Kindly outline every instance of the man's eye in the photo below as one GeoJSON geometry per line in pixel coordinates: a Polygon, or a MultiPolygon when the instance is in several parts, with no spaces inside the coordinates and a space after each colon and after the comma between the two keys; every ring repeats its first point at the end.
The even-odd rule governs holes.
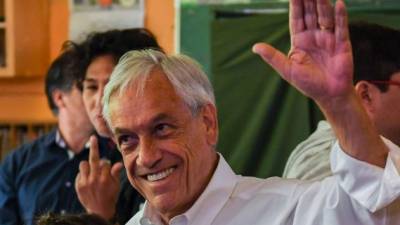
{"type": "Polygon", "coordinates": [[[97,85],[89,84],[84,84],[83,87],[84,90],[93,91],[97,90],[98,89],[97,85]]]}
{"type": "Polygon", "coordinates": [[[171,125],[167,124],[158,124],[155,128],[155,133],[157,136],[164,137],[172,133],[173,131],[173,127],[171,125]]]}
{"type": "Polygon", "coordinates": [[[122,135],[118,137],[118,144],[122,150],[123,149],[130,148],[136,146],[138,142],[138,139],[131,135],[122,135]]]}

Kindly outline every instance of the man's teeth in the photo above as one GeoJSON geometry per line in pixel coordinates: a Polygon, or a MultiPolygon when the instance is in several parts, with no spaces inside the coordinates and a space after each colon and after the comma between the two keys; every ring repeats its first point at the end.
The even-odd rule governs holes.
{"type": "Polygon", "coordinates": [[[173,172],[175,168],[172,167],[172,168],[167,169],[158,173],[147,175],[147,180],[150,181],[155,181],[160,180],[168,176],[173,172]]]}

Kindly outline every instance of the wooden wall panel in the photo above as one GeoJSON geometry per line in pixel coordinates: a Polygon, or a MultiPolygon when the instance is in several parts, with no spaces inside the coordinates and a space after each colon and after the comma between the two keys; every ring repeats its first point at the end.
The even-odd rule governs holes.
{"type": "Polygon", "coordinates": [[[174,4],[174,0],[145,0],[145,27],[154,33],[158,41],[167,53],[174,53],[174,36],[175,28],[174,21],[175,13],[174,4]]]}

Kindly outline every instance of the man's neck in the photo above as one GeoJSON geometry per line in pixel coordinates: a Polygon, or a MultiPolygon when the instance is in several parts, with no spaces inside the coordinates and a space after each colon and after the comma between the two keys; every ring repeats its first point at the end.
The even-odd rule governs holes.
{"type": "Polygon", "coordinates": [[[90,129],[90,127],[84,127],[75,126],[74,124],[68,123],[65,121],[59,120],[58,128],[61,135],[69,149],[76,154],[81,152],[84,148],[85,144],[88,142],[90,137],[93,133],[93,129],[90,129]]]}

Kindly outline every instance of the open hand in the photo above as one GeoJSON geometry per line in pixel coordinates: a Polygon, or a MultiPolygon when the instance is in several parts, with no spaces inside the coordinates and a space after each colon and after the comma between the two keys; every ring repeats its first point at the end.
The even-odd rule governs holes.
{"type": "Polygon", "coordinates": [[[253,51],[258,54],[277,71],[278,71],[283,78],[298,89],[304,94],[312,98],[318,103],[323,105],[334,98],[341,97],[347,97],[353,90],[352,82],[353,68],[352,54],[347,22],[348,21],[345,6],[342,0],[337,0],[335,8],[331,5],[330,0],[290,0],[290,15],[289,22],[291,37],[291,49],[287,57],[286,55],[267,44],[259,43],[253,46],[253,51]]]}

